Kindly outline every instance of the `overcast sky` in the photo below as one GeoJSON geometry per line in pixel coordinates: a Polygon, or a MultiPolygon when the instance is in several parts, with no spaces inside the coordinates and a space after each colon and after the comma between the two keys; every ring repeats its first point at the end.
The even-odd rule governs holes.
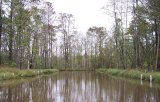
{"type": "Polygon", "coordinates": [[[75,23],[77,30],[82,32],[85,33],[89,27],[96,26],[103,26],[107,28],[109,30],[113,23],[111,17],[104,13],[104,12],[101,8],[106,5],[108,0],[46,0],[52,3],[54,8],[57,14],[58,13],[68,13],[73,14],[75,19],[75,23]]]}

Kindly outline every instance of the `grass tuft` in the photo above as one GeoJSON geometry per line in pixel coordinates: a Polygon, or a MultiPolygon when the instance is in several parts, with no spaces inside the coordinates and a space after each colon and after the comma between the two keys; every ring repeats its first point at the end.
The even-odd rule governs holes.
{"type": "Polygon", "coordinates": [[[149,81],[150,81],[150,74],[152,77],[152,81],[155,82],[160,83],[160,72],[147,72],[147,73],[141,70],[137,70],[129,69],[125,70],[121,69],[105,69],[103,68],[95,70],[100,73],[103,73],[108,75],[117,76],[128,78],[137,79],[141,79],[141,73],[143,76],[142,80],[149,81]]]}
{"type": "Polygon", "coordinates": [[[58,71],[57,69],[40,69],[26,70],[20,70],[15,68],[11,68],[5,67],[4,68],[0,68],[0,80],[15,79],[23,77],[32,77],[45,74],[49,74],[54,73],[58,71]]]}

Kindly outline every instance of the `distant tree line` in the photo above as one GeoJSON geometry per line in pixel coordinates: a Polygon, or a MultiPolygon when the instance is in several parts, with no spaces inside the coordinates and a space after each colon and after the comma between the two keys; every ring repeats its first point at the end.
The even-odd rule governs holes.
{"type": "Polygon", "coordinates": [[[105,27],[98,27],[94,26],[87,29],[86,34],[78,33],[74,24],[75,20],[72,14],[63,13],[57,14],[54,9],[51,3],[44,0],[0,0],[0,65],[7,65],[21,69],[46,68],[59,68],[82,69],[109,68],[121,68],[125,69],[130,68],[135,68],[152,70],[156,70],[160,69],[160,5],[160,0],[110,0],[110,6],[104,7],[104,10],[111,15],[114,19],[113,26],[111,30],[107,31],[105,27]]]}

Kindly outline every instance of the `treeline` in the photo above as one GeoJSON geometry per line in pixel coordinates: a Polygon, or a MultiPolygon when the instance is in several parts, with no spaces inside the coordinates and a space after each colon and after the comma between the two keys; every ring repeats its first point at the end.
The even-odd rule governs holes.
{"type": "Polygon", "coordinates": [[[74,25],[74,16],[71,14],[63,13],[57,14],[54,9],[53,5],[49,2],[41,0],[0,0],[0,57],[0,65],[8,65],[22,69],[43,68],[58,68],[81,69],[110,68],[144,68],[150,70],[155,70],[160,69],[160,5],[160,0],[111,0],[110,6],[108,8],[104,7],[104,10],[111,15],[114,19],[113,25],[114,25],[110,31],[107,31],[105,27],[98,27],[94,26],[89,28],[85,35],[77,31],[74,25]]]}
{"type": "MultiPolygon", "coordinates": [[[[107,66],[109,67],[122,68],[126,69],[127,68],[134,68],[152,70],[156,70],[160,69],[160,17],[160,1],[158,0],[113,0],[111,1],[112,7],[112,13],[115,20],[113,30],[113,34],[112,38],[114,42],[109,45],[112,47],[107,47],[108,51],[109,51],[113,52],[109,54],[108,58],[110,58],[109,61],[111,61],[111,66],[107,66]]],[[[103,9],[107,10],[106,8],[103,9]]]]}
{"type": "Polygon", "coordinates": [[[0,17],[1,21],[0,28],[0,63],[1,65],[6,64],[10,64],[8,65],[13,66],[21,69],[26,68],[30,68],[43,67],[48,68],[53,66],[52,63],[53,58],[50,56],[53,56],[53,52],[52,47],[54,43],[55,37],[55,33],[54,28],[55,28],[52,24],[54,17],[55,13],[51,3],[40,0],[1,0],[0,3],[0,17]]]}

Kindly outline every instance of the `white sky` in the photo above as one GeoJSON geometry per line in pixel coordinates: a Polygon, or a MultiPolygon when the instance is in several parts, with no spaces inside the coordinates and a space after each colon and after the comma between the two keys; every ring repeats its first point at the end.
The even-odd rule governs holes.
{"type": "Polygon", "coordinates": [[[69,13],[74,15],[75,20],[75,24],[78,31],[85,33],[89,27],[96,26],[103,26],[107,28],[109,30],[111,28],[113,21],[110,16],[109,17],[106,13],[105,15],[104,12],[101,8],[106,5],[108,0],[46,0],[52,3],[54,8],[57,14],[58,13],[69,13]]]}

